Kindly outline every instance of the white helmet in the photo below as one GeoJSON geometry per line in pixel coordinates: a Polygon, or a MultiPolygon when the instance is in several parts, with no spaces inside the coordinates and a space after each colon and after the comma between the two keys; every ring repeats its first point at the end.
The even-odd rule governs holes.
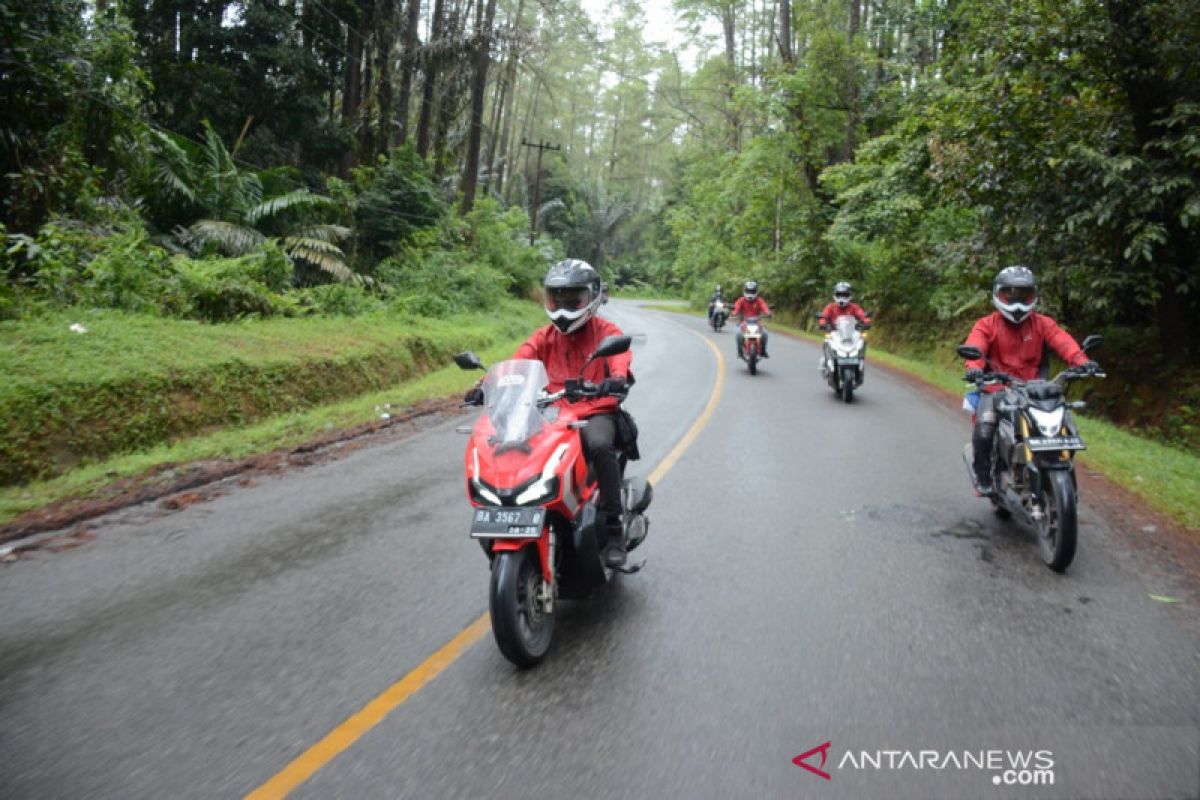
{"type": "Polygon", "coordinates": [[[847,282],[838,282],[834,288],[834,298],[839,307],[845,307],[850,303],[852,296],[852,286],[847,282]]]}
{"type": "Polygon", "coordinates": [[[549,270],[544,281],[544,303],[547,314],[553,324],[565,335],[580,329],[592,317],[603,300],[602,281],[595,269],[582,260],[566,259],[552,266],[549,270]]]}
{"type": "Polygon", "coordinates": [[[996,277],[993,285],[992,302],[997,309],[1009,322],[1020,323],[1030,315],[1037,303],[1037,292],[1036,279],[1032,271],[1025,266],[1015,265],[1001,270],[996,277]]]}

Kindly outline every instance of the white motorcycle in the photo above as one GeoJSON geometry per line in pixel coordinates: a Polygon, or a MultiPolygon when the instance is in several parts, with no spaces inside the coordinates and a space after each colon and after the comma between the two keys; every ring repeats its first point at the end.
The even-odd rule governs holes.
{"type": "Polygon", "coordinates": [[[823,376],[833,390],[846,403],[852,402],[854,390],[862,385],[864,379],[866,340],[862,332],[869,328],[870,324],[860,323],[852,314],[836,317],[831,329],[827,330],[820,365],[823,376]]]}
{"type": "Polygon", "coordinates": [[[726,304],[721,298],[713,301],[709,318],[710,325],[714,332],[719,332],[726,322],[728,315],[728,309],[726,304]]]}

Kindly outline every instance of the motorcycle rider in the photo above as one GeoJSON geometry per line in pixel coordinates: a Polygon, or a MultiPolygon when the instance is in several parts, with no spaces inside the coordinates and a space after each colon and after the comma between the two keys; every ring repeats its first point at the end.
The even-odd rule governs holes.
{"type": "MultiPolygon", "coordinates": [[[[547,391],[552,393],[562,389],[566,380],[577,378],[586,360],[605,337],[623,335],[618,326],[595,313],[603,301],[602,280],[594,268],[582,260],[566,259],[550,267],[544,280],[544,305],[551,324],[537,330],[517,349],[512,358],[538,360],[544,363],[549,379],[547,391]]],[[[600,396],[576,400],[571,407],[589,423],[580,430],[585,454],[595,473],[599,486],[599,512],[606,539],[602,556],[608,567],[622,567],[626,562],[621,499],[621,471],[616,440],[619,398],[624,396],[634,381],[630,369],[631,353],[625,353],[594,360],[583,373],[584,379],[598,385],[600,396]]],[[[464,397],[467,403],[482,403],[482,389],[477,385],[464,397]]]]}
{"type": "MultiPolygon", "coordinates": [[[[1026,381],[1048,374],[1048,350],[1052,350],[1070,366],[1083,368],[1091,373],[1100,371],[1099,365],[1088,358],[1078,343],[1051,318],[1033,310],[1037,303],[1037,286],[1034,273],[1026,266],[1014,265],[1000,270],[993,283],[992,302],[997,310],[975,322],[965,344],[980,348],[985,359],[965,361],[966,380],[974,382],[988,369],[1026,381]]],[[[991,496],[995,493],[991,473],[991,457],[998,420],[993,396],[1004,388],[999,384],[985,386],[978,403],[972,437],[974,467],[977,493],[981,496],[991,496]]]]}
{"type": "MultiPolygon", "coordinates": [[[[766,318],[771,316],[771,312],[765,300],[758,296],[759,287],[756,281],[750,280],[745,282],[742,296],[738,298],[730,313],[731,317],[739,317],[742,321],[748,317],[766,318]]],[[[769,357],[767,351],[768,336],[765,326],[761,326],[761,356],[764,360],[769,357]]],[[[739,326],[736,338],[737,352],[739,359],[743,354],[743,336],[739,326]]]]}
{"type": "Polygon", "coordinates": [[[724,300],[722,286],[717,283],[710,297],[710,301],[708,305],[708,318],[711,323],[715,303],[719,300],[724,300]]]}
{"type": "Polygon", "coordinates": [[[834,302],[829,303],[820,314],[817,326],[822,330],[829,331],[832,327],[833,321],[838,317],[848,315],[854,316],[863,326],[870,327],[871,319],[862,307],[852,301],[852,288],[849,283],[843,281],[836,284],[834,288],[834,302]]]}

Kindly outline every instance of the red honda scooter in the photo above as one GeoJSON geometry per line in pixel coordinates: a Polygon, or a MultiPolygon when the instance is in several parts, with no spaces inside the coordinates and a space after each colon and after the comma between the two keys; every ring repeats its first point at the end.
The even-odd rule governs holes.
{"type": "MultiPolygon", "coordinates": [[[[521,668],[537,664],[548,651],[553,634],[556,599],[578,599],[613,579],[614,572],[636,573],[641,565],[613,569],[605,566],[600,554],[604,544],[597,514],[598,486],[585,461],[579,430],[588,424],[572,411],[571,401],[600,395],[596,386],[581,379],[568,381],[561,392],[546,393],[549,379],[542,361],[510,360],[492,365],[482,383],[485,410],[473,425],[465,456],[467,495],[474,509],[470,532],[491,560],[489,607],[494,638],[503,655],[521,668]]],[[[652,499],[651,486],[643,477],[622,480],[622,501],[627,552],[636,549],[646,537],[650,520],[645,513],[652,499]]],[[[630,336],[607,336],[586,362],[628,351],[630,336]]],[[[484,369],[475,353],[456,354],[455,361],[463,369],[484,369]]]]}

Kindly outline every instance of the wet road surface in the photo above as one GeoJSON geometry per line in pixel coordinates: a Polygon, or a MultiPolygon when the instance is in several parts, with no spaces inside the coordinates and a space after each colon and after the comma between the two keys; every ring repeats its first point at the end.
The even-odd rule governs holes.
{"type": "MultiPolygon", "coordinates": [[[[816,345],[774,335],[771,356],[754,378],[733,357],[732,331],[712,334],[700,320],[613,302],[604,313],[647,340],[635,350],[631,407],[641,427],[643,458],[629,472],[649,475],[702,414],[723,371],[720,399],[690,446],[657,483],[644,570],[579,603],[562,603],[552,652],[540,667],[521,673],[504,660],[486,634],[411,697],[296,787],[293,797],[1200,797],[1200,653],[1192,608],[1156,603],[1146,595],[1171,589],[1129,554],[1120,532],[1082,502],[1079,556],[1064,577],[1043,567],[1030,534],[996,519],[969,491],[959,455],[968,422],[899,380],[871,368],[854,404],[841,404],[819,378],[816,345]]],[[[102,521],[88,546],[6,565],[0,577],[0,797],[241,797],[253,791],[432,655],[487,610],[487,561],[467,535],[459,419],[164,516],[133,508],[102,521]]]]}

